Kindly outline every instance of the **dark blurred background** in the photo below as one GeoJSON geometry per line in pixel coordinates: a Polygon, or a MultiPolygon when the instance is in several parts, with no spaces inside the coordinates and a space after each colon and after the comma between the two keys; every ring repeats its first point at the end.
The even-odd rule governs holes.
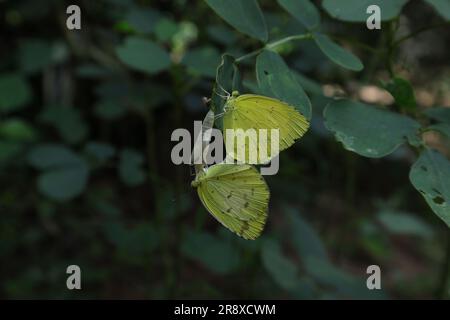
{"type": "MultiPolygon", "coordinates": [[[[380,298],[448,298],[446,247],[448,228],[431,211],[421,196],[409,183],[408,174],[415,153],[405,146],[384,159],[367,159],[345,150],[323,126],[321,111],[332,97],[345,96],[380,105],[392,105],[392,97],[376,83],[388,77],[384,63],[365,47],[378,47],[384,31],[368,31],[363,24],[342,23],[321,12],[324,29],[360,57],[367,68],[358,73],[347,71],[333,64],[309,41],[285,44],[279,51],[298,76],[313,104],[312,127],[303,139],[281,155],[279,174],[266,177],[272,193],[268,223],[262,237],[255,241],[242,240],[224,228],[204,209],[190,183],[193,178],[189,166],[171,164],[171,132],[178,127],[193,131],[193,120],[203,120],[207,110],[202,103],[202,96],[211,97],[216,69],[224,52],[239,56],[261,47],[259,43],[233,30],[202,1],[156,1],[144,0],[78,1],[81,11],[81,30],[68,30],[66,9],[73,1],[2,1],[0,8],[0,298],[275,298],[305,299],[380,298]],[[366,289],[366,267],[379,264],[382,274],[382,291],[366,289]],[[68,290],[66,268],[74,264],[80,266],[82,273],[82,290],[68,290]]],[[[450,105],[449,26],[425,32],[403,43],[396,58],[395,70],[412,83],[421,108],[450,105]]],[[[441,23],[443,19],[422,1],[411,1],[403,8],[398,32],[400,36],[425,26],[441,23]]],[[[305,29],[280,8],[275,1],[260,1],[273,40],[292,34],[304,33],[305,29]]],[[[254,59],[241,66],[245,87],[249,93],[255,88],[254,59]]],[[[448,155],[449,141],[431,132],[425,139],[448,155]]]]}

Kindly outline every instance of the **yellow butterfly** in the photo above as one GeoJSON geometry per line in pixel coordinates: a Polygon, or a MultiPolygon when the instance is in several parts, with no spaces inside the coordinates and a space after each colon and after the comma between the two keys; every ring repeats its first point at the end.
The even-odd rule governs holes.
{"type": "Polygon", "coordinates": [[[221,223],[227,228],[245,239],[255,239],[260,236],[265,224],[268,213],[268,206],[270,195],[269,189],[264,179],[256,169],[255,167],[244,164],[228,164],[222,163],[200,170],[191,185],[197,189],[200,200],[208,211],[221,223]]]}
{"type": "Polygon", "coordinates": [[[227,150],[227,153],[240,162],[247,163],[261,164],[267,162],[281,151],[291,146],[295,141],[303,136],[309,127],[309,122],[300,112],[290,105],[282,101],[272,98],[260,95],[248,94],[239,95],[239,91],[233,91],[232,95],[228,95],[224,108],[223,117],[223,128],[225,145],[227,145],[227,129],[235,129],[234,144],[234,150],[227,150]],[[262,142],[266,150],[260,150],[261,145],[257,142],[260,138],[259,134],[255,137],[244,133],[249,129],[254,129],[257,133],[264,132],[259,129],[267,129],[266,141],[262,142]],[[272,140],[271,129],[278,129],[278,138],[279,144],[276,152],[272,155],[272,144],[277,142],[272,140]],[[256,148],[257,153],[256,157],[250,157],[249,152],[252,142],[256,148]],[[239,143],[239,139],[244,139],[245,143],[239,143]],[[248,161],[256,158],[256,162],[248,161]]]}

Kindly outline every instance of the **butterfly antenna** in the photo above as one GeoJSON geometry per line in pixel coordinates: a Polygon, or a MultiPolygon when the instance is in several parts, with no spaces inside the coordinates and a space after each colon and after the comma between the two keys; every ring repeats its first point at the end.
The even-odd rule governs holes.
{"type": "Polygon", "coordinates": [[[222,117],[225,113],[225,112],[218,114],[214,116],[214,118],[215,120],[222,117]]]}
{"type": "Polygon", "coordinates": [[[226,100],[230,97],[228,96],[222,95],[218,92],[216,91],[218,90],[214,90],[214,93],[218,96],[225,100],[226,100]]]}
{"type": "Polygon", "coordinates": [[[222,87],[220,83],[217,83],[217,84],[220,90],[221,88],[222,92],[226,94],[225,97],[227,99],[231,97],[231,94],[226,90],[222,87]]]}

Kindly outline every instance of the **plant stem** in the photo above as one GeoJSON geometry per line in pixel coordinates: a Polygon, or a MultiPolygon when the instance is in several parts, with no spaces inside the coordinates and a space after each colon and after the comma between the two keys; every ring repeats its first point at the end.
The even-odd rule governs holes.
{"type": "Polygon", "coordinates": [[[311,33],[307,33],[305,34],[295,35],[286,37],[268,44],[267,44],[263,47],[253,51],[240,57],[235,60],[236,64],[246,59],[253,57],[257,55],[261,52],[266,49],[273,49],[285,43],[296,40],[300,40],[313,39],[313,35],[311,33]]]}

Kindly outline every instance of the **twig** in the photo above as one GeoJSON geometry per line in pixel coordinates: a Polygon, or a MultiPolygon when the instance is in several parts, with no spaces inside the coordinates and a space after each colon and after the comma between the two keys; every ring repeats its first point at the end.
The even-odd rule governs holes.
{"type": "Polygon", "coordinates": [[[244,60],[252,57],[257,55],[261,52],[266,49],[273,49],[285,43],[296,40],[302,40],[313,39],[313,35],[311,33],[307,33],[305,34],[295,35],[286,37],[268,44],[263,47],[253,51],[240,57],[235,60],[236,64],[244,60]]]}

